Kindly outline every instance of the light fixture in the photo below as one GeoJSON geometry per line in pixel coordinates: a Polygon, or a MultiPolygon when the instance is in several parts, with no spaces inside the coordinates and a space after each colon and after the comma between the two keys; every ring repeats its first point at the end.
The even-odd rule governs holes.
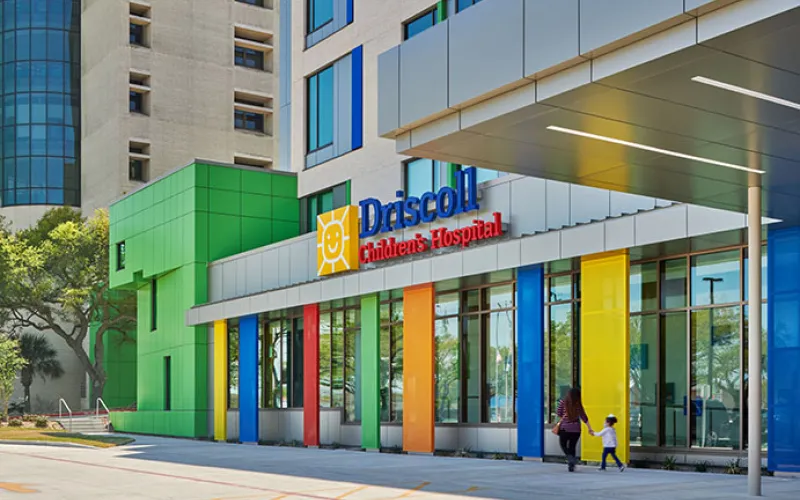
{"type": "Polygon", "coordinates": [[[800,110],[800,104],[798,103],[741,87],[700,76],[696,76],[690,79],[698,83],[704,84],[743,95],[763,100],[794,109],[800,110]]]}
{"type": "Polygon", "coordinates": [[[569,134],[621,145],[665,155],[718,166],[764,175],[765,171],[728,163],[706,158],[694,156],[678,152],[654,147],[613,138],[561,127],[551,125],[546,128],[550,130],[569,134]]]}

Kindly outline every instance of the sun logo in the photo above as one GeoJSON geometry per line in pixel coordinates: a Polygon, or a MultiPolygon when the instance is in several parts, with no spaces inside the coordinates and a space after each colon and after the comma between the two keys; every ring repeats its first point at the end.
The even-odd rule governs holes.
{"type": "Polygon", "coordinates": [[[323,276],[349,270],[354,270],[359,268],[358,249],[358,214],[355,206],[346,206],[318,216],[317,221],[317,245],[318,275],[323,276]]]}

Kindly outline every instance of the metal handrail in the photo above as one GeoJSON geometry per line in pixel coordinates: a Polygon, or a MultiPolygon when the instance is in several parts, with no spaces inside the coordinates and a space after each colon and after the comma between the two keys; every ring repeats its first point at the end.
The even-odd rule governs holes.
{"type": "Polygon", "coordinates": [[[72,432],[72,411],[65,400],[61,397],[59,400],[59,420],[63,419],[62,418],[62,404],[66,409],[69,414],[70,418],[69,423],[69,431],[72,432]]]}
{"type": "Polygon", "coordinates": [[[110,414],[110,410],[102,399],[103,398],[97,398],[96,401],[96,417],[100,418],[99,417],[99,410],[101,404],[109,416],[110,414]]]}

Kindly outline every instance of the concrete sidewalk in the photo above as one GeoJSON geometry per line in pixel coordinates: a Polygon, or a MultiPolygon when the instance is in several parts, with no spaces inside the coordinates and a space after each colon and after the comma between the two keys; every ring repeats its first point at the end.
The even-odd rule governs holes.
{"type": "MultiPolygon", "coordinates": [[[[418,499],[477,498],[526,499],[536,498],[584,499],[719,499],[746,498],[746,476],[736,476],[629,469],[623,473],[615,471],[600,472],[587,467],[570,474],[564,466],[555,464],[364,453],[340,450],[315,450],[238,445],[138,436],[135,443],[121,448],[94,450],[0,444],[0,498],[16,488],[26,489],[30,498],[85,498],[278,499],[306,498],[362,500],[404,498],[418,499]]],[[[789,478],[764,478],[765,497],[796,500],[800,497],[800,480],[789,478]]]]}

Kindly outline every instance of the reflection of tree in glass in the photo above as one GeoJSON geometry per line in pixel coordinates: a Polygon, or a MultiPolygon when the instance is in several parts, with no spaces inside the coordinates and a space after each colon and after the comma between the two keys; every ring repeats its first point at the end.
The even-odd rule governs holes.
{"type": "Polygon", "coordinates": [[[230,327],[228,337],[228,353],[230,366],[229,369],[229,408],[238,408],[239,369],[239,341],[238,328],[234,327],[230,327]]]}
{"type": "Polygon", "coordinates": [[[573,362],[573,334],[571,304],[562,304],[564,305],[551,306],[550,337],[551,358],[552,362],[550,372],[553,389],[550,394],[551,400],[551,419],[555,419],[556,400],[562,397],[572,384],[573,362]]]}
{"type": "Polygon", "coordinates": [[[451,331],[451,321],[455,326],[458,322],[457,318],[436,321],[435,352],[435,378],[436,400],[436,422],[458,422],[459,388],[460,373],[459,368],[459,337],[451,331]]]}

